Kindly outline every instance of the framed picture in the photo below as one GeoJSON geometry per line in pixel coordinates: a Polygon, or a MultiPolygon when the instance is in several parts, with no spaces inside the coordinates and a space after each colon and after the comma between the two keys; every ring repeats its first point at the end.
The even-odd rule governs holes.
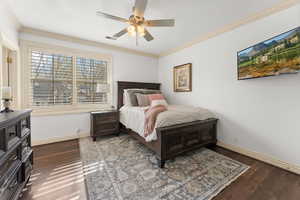
{"type": "Polygon", "coordinates": [[[175,66],[173,70],[173,77],[174,91],[177,92],[188,92],[192,91],[192,65],[191,63],[187,63],[179,66],[175,66]]]}
{"type": "Polygon", "coordinates": [[[242,80],[256,78],[271,76],[275,76],[283,74],[292,74],[300,72],[300,27],[281,34],[238,52],[237,58],[238,70],[238,80],[242,80]]]}

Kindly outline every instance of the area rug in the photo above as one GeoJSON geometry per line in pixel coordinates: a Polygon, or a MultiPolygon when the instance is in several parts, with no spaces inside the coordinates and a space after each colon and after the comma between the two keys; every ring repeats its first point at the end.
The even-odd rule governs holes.
{"type": "Polygon", "coordinates": [[[84,138],[80,139],[80,149],[85,179],[90,200],[157,200],[155,199],[172,200],[186,199],[193,200],[210,200],[247,170],[248,166],[205,148],[189,153],[167,162],[164,169],[158,168],[156,161],[155,155],[142,144],[127,135],[117,137],[99,138],[95,143],[89,138],[84,138]]]}

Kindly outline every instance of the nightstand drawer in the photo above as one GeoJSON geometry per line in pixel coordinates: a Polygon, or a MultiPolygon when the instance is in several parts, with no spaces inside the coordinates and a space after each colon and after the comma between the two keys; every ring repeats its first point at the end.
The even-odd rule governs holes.
{"type": "Polygon", "coordinates": [[[95,126],[97,127],[95,127],[97,131],[96,132],[96,133],[109,131],[116,130],[118,128],[118,124],[116,123],[105,123],[101,124],[95,126]]]}
{"type": "Polygon", "coordinates": [[[118,114],[117,112],[114,112],[110,113],[106,113],[99,115],[95,116],[94,120],[98,123],[102,123],[106,121],[114,121],[118,120],[118,114]]]}

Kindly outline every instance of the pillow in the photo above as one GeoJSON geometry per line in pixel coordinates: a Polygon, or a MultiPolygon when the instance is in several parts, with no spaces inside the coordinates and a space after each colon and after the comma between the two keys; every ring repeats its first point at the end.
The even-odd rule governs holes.
{"type": "Polygon", "coordinates": [[[143,90],[143,94],[161,94],[161,91],[159,90],[143,89],[142,92],[143,90]]]}
{"type": "Polygon", "coordinates": [[[138,106],[138,103],[137,98],[135,94],[139,93],[142,94],[149,94],[160,93],[160,91],[159,90],[155,90],[141,89],[126,89],[125,88],[124,93],[126,92],[127,94],[126,101],[128,101],[127,105],[134,106],[138,106]]]}
{"type": "Polygon", "coordinates": [[[148,95],[148,97],[150,101],[151,107],[158,105],[161,105],[168,106],[168,104],[165,99],[163,95],[161,94],[150,94],[152,95],[148,95]]]}
{"type": "Polygon", "coordinates": [[[148,106],[150,105],[150,101],[148,97],[149,95],[137,93],[135,94],[137,99],[138,105],[139,106],[143,107],[148,106]]]}
{"type": "Polygon", "coordinates": [[[142,90],[143,89],[127,89],[123,91],[126,91],[127,95],[128,105],[133,106],[138,106],[137,98],[136,98],[135,94],[138,93],[143,93],[142,90]]]}
{"type": "Polygon", "coordinates": [[[123,97],[123,104],[126,106],[131,106],[131,103],[129,99],[127,91],[124,90],[123,97]]]}

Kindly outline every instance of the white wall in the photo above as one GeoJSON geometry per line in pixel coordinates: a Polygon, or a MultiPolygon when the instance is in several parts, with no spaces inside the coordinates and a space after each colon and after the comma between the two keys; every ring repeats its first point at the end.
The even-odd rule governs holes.
{"type": "MultiPolygon", "coordinates": [[[[19,49],[18,42],[18,30],[20,26],[20,25],[17,19],[7,4],[1,0],[0,7],[0,87],[2,87],[2,85],[7,85],[7,69],[5,65],[5,60],[4,58],[6,55],[3,47],[9,48],[11,50],[15,50],[17,55],[19,49]]],[[[16,105],[14,103],[13,101],[12,106],[16,105]]],[[[0,108],[2,108],[2,104],[1,103],[0,108]]],[[[13,74],[12,72],[11,75],[13,74]]]]}
{"type": "Polygon", "coordinates": [[[17,19],[13,13],[12,12],[9,6],[2,0],[1,0],[0,7],[0,46],[2,42],[2,44],[10,48],[10,49],[17,50],[18,48],[18,30],[20,26],[20,25],[17,19]]]}
{"type": "MultiPolygon", "coordinates": [[[[117,86],[116,81],[130,81],[153,82],[157,82],[157,75],[158,59],[149,57],[132,54],[114,50],[109,50],[62,41],[49,38],[40,37],[23,33],[19,35],[21,39],[44,43],[48,43],[52,45],[57,45],[71,48],[108,54],[112,55],[113,63],[113,75],[114,87],[113,92],[114,104],[116,107],[117,99],[117,86]]],[[[81,114],[60,115],[54,116],[40,116],[32,117],[32,139],[33,143],[39,143],[48,140],[53,140],[61,138],[65,138],[76,137],[78,128],[80,133],[88,133],[90,129],[89,113],[83,113],[81,114]]]]}
{"type": "Polygon", "coordinates": [[[300,118],[300,74],[294,75],[284,75],[276,77],[237,81],[237,51],[238,51],[294,28],[300,25],[300,5],[298,5],[263,19],[244,26],[193,46],[171,55],[159,59],[159,80],[162,84],[162,89],[169,101],[173,103],[184,104],[188,104],[205,107],[215,112],[220,120],[219,122],[218,139],[227,144],[238,146],[251,151],[257,152],[300,166],[300,147],[299,143],[300,139],[300,130],[299,126],[300,118]],[[193,91],[189,93],[174,93],[173,88],[172,67],[178,65],[190,62],[193,64],[193,91]]]}

